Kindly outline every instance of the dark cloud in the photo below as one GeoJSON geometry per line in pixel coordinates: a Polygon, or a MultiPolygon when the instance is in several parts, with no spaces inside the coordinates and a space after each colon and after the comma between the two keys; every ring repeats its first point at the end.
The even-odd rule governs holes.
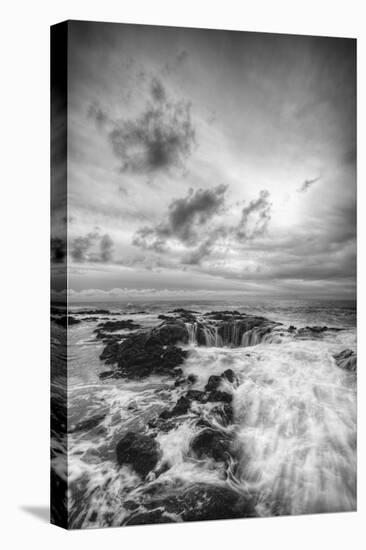
{"type": "Polygon", "coordinates": [[[220,226],[210,232],[206,238],[192,251],[183,257],[182,263],[188,265],[196,266],[200,265],[203,260],[211,255],[213,249],[219,240],[225,237],[230,233],[230,229],[220,226]]]}
{"type": "Polygon", "coordinates": [[[216,246],[223,243],[240,244],[264,235],[270,219],[271,207],[269,191],[262,190],[257,199],[253,200],[242,209],[241,217],[238,223],[225,225],[218,223],[215,217],[227,211],[225,199],[228,186],[224,185],[219,185],[214,188],[205,190],[199,189],[195,192],[191,189],[186,197],[174,200],[170,204],[167,216],[167,221],[152,227],[145,226],[136,232],[132,244],[159,253],[167,252],[169,240],[175,240],[183,244],[188,251],[181,257],[181,263],[187,265],[200,265],[203,260],[211,255],[216,246]]]}
{"type": "Polygon", "coordinates": [[[320,176],[316,177],[317,178],[306,180],[304,181],[300,188],[298,188],[298,192],[303,193],[307,191],[313,184],[320,180],[320,176]]]}
{"type": "Polygon", "coordinates": [[[241,241],[249,239],[253,239],[264,234],[266,230],[271,217],[271,204],[269,200],[270,195],[267,190],[261,190],[258,199],[251,201],[247,206],[242,209],[242,216],[236,231],[237,238],[241,241]]]}
{"type": "Polygon", "coordinates": [[[75,237],[71,242],[70,253],[72,260],[79,263],[86,262],[96,262],[107,263],[112,261],[114,244],[112,239],[107,233],[101,236],[98,230],[91,232],[84,236],[75,237]]]}
{"type": "Polygon", "coordinates": [[[205,225],[207,221],[224,208],[225,194],[227,190],[227,186],[222,184],[214,188],[206,190],[200,189],[196,190],[195,192],[191,189],[187,197],[175,200],[171,204],[169,208],[169,216],[168,225],[162,229],[163,235],[174,236],[185,242],[191,243],[195,238],[199,227],[205,225]]]}
{"type": "Polygon", "coordinates": [[[93,104],[89,109],[88,115],[96,120],[97,124],[107,129],[109,141],[115,154],[119,160],[122,172],[154,174],[153,173],[179,167],[183,168],[195,145],[195,131],[191,117],[191,106],[189,102],[183,100],[175,101],[169,98],[165,88],[161,81],[154,77],[150,81],[149,96],[145,109],[137,118],[120,121],[112,121],[99,105],[93,104]]]}
{"type": "Polygon", "coordinates": [[[110,262],[112,259],[114,244],[114,243],[111,237],[107,234],[106,234],[104,235],[103,235],[100,241],[100,261],[105,262],[110,262]]]}
{"type": "Polygon", "coordinates": [[[167,240],[171,239],[175,239],[187,245],[193,245],[202,238],[201,234],[204,230],[204,226],[217,214],[223,211],[225,202],[225,194],[228,187],[224,185],[220,185],[209,190],[199,189],[194,192],[191,188],[186,197],[174,200],[169,207],[168,218],[166,223],[162,223],[152,228],[146,227],[139,230],[134,237],[133,244],[141,247],[158,251],[163,251],[167,240]]]}

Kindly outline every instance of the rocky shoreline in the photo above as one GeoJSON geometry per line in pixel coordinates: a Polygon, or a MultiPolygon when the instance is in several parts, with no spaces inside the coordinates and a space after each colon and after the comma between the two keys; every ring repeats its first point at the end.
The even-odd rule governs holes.
{"type": "MultiPolygon", "coordinates": [[[[72,312],[59,318],[56,322],[61,329],[72,325],[69,318],[75,319],[76,331],[82,322],[92,318],[97,325],[93,329],[93,338],[102,348],[99,358],[108,368],[99,372],[99,378],[113,386],[113,380],[123,379],[132,384],[148,384],[156,379],[169,398],[160,399],[156,393],[157,405],[152,407],[145,424],[133,429],[121,425],[109,443],[110,447],[108,456],[116,476],[122,476],[130,470],[136,477],[136,488],[127,492],[122,504],[124,511],[120,519],[103,517],[103,525],[129,525],[251,517],[258,516],[257,505],[261,498],[254,490],[236,486],[236,480],[241,478],[243,465],[243,449],[240,445],[241,421],[234,396],[244,380],[228,364],[220,370],[214,370],[203,383],[185,367],[200,347],[235,348],[250,347],[262,342],[276,343],[306,340],[320,340],[343,329],[319,325],[300,327],[286,326],[263,317],[232,311],[213,311],[204,313],[180,308],[155,316],[157,322],[148,327],[130,313],[121,314],[118,319],[116,313],[105,310],[81,311],[79,316],[72,312]],[[184,481],[170,473],[174,464],[166,453],[164,440],[184,431],[189,434],[182,456],[184,463],[208,471],[216,472],[214,481],[184,481]]],[[[104,433],[107,417],[103,407],[67,426],[70,437],[81,437],[88,433],[104,433]]],[[[357,355],[353,350],[345,349],[334,355],[334,368],[339,368],[352,375],[356,374],[357,355]]],[[[145,405],[137,402],[127,406],[137,418],[142,413],[145,405]]],[[[75,515],[81,514],[73,526],[80,526],[86,517],[75,500],[75,515]]],[[[285,503],[278,505],[278,514],[290,513],[285,503]]],[[[272,513],[276,513],[277,505],[273,504],[272,513]]]]}

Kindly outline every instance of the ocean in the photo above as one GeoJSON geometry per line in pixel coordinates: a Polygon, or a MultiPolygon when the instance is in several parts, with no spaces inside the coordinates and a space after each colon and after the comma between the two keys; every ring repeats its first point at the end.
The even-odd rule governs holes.
{"type": "MultiPolygon", "coordinates": [[[[67,368],[67,468],[69,523],[71,528],[89,528],[136,524],[187,521],[233,517],[262,517],[356,510],[357,377],[353,369],[342,368],[336,357],[345,350],[356,353],[356,305],[349,301],[327,301],[276,300],[264,302],[226,301],[106,303],[70,303],[68,314],[79,321],[68,325],[67,368]],[[188,340],[178,345],[186,354],[176,377],[157,370],[146,376],[115,376],[100,356],[108,343],[117,342],[117,346],[132,334],[148,333],[175,317],[187,327],[188,340]],[[119,443],[128,434],[141,435],[157,449],[157,457],[146,473],[138,469],[132,460],[117,451],[119,443]],[[137,326],[108,332],[107,327],[98,338],[98,324],[129,319],[137,326]],[[188,315],[170,312],[180,309],[195,312],[188,315]]],[[[54,323],[53,336],[55,346],[62,341],[65,329],[54,323]]],[[[56,471],[60,454],[66,450],[61,444],[52,454],[56,471]]],[[[54,385],[61,379],[53,375],[54,385]]]]}

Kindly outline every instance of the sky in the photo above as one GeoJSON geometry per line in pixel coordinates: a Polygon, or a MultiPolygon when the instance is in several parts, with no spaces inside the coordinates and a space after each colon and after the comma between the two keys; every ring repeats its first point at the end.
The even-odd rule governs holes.
{"type": "Polygon", "coordinates": [[[226,31],[80,22],[70,22],[69,27],[68,72],[68,274],[71,299],[194,298],[258,297],[354,299],[356,278],[356,48],[355,40],[226,31]]]}

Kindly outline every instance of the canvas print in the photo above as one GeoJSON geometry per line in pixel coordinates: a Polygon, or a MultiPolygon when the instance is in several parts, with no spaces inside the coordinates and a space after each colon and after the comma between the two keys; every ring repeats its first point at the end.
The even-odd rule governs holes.
{"type": "Polygon", "coordinates": [[[355,39],[185,28],[69,21],[51,28],[51,378],[51,520],[55,524],[72,529],[355,511],[356,507],[357,381],[356,318],[356,43],[355,39]]]}

